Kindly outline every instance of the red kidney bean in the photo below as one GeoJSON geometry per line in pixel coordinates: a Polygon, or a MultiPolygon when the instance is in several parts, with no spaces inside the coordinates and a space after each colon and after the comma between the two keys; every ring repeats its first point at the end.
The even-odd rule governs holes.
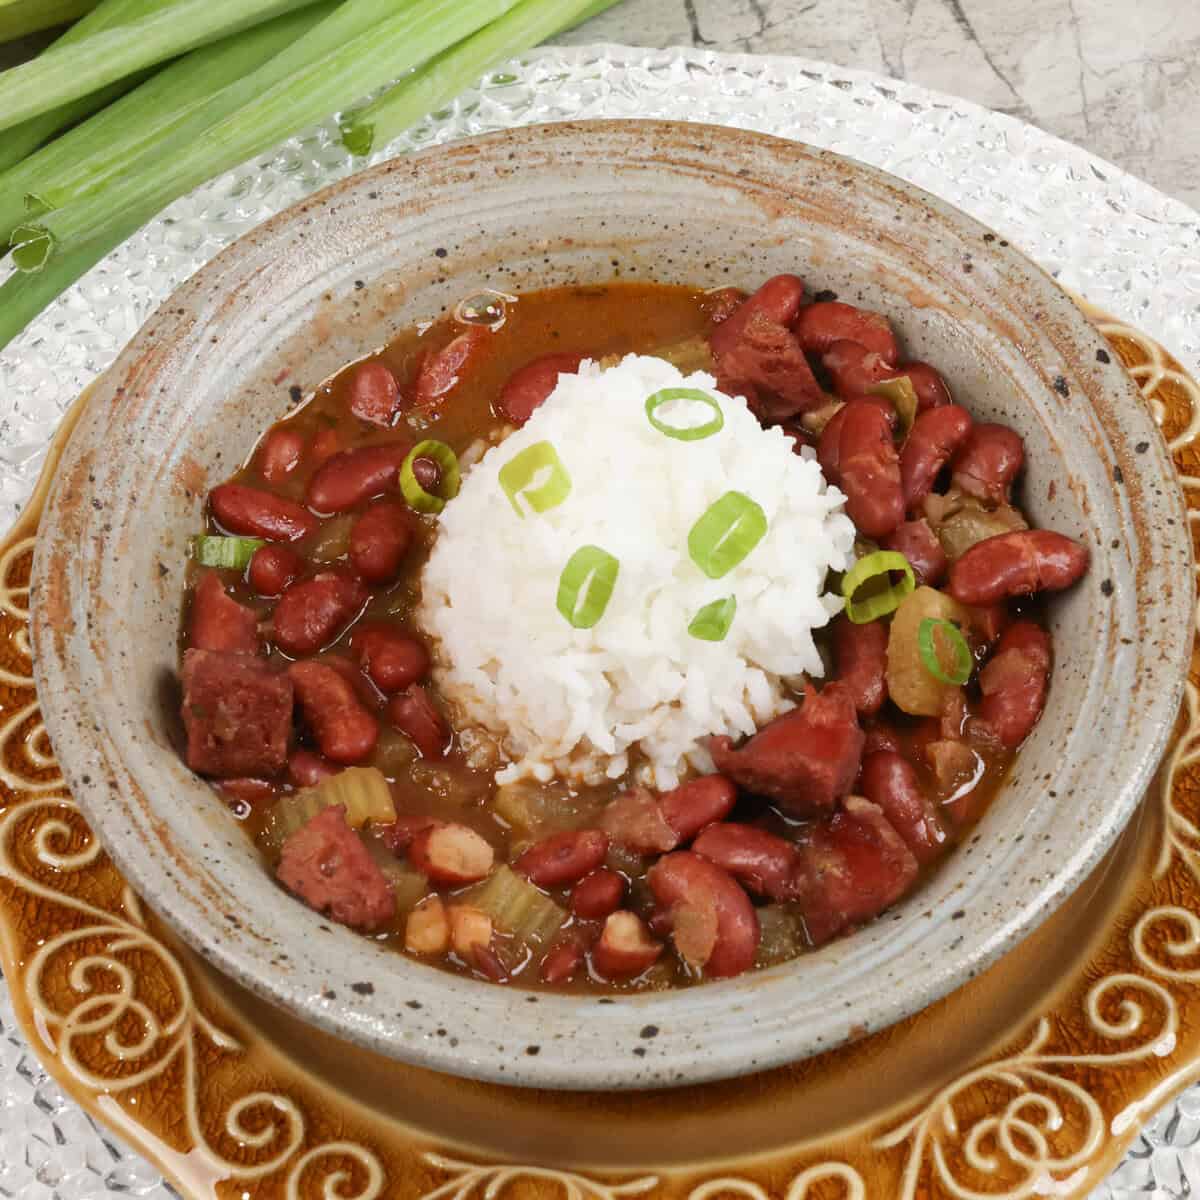
{"type": "Polygon", "coordinates": [[[376,445],[336,453],[322,464],[313,475],[306,490],[306,502],[314,511],[326,514],[346,512],[365,500],[398,487],[399,470],[411,447],[407,441],[376,445]]]}
{"type": "Polygon", "coordinates": [[[794,900],[798,894],[797,876],[800,860],[798,849],[786,839],[754,826],[735,823],[723,823],[708,827],[691,847],[696,854],[720,867],[747,889],[776,901],[794,900]]]}
{"type": "Polygon", "coordinates": [[[271,780],[245,777],[243,778],[228,778],[212,781],[220,791],[237,800],[251,805],[266,804],[274,800],[279,795],[279,785],[271,780]]]}
{"type": "Polygon", "coordinates": [[[362,582],[342,570],[322,571],[311,578],[291,585],[281,595],[273,614],[273,636],[276,646],[292,658],[315,653],[333,641],[356,617],[368,598],[368,590],[362,582]]]}
{"type": "Polygon", "coordinates": [[[389,626],[381,625],[363,625],[356,628],[351,639],[351,649],[360,667],[380,691],[386,695],[403,690],[412,684],[421,681],[429,672],[430,660],[427,650],[420,641],[389,626]]]}
{"type": "Polygon", "coordinates": [[[905,506],[909,510],[920,503],[932,489],[940,471],[962,445],[970,434],[972,423],[969,413],[959,405],[944,405],[929,409],[919,415],[913,425],[900,453],[900,467],[905,506]]]}
{"type": "Polygon", "coordinates": [[[707,292],[701,297],[700,304],[711,325],[715,326],[726,320],[748,299],[748,295],[740,289],[732,287],[726,287],[707,292]]]}
{"type": "Polygon", "coordinates": [[[948,566],[947,557],[939,540],[924,517],[902,523],[881,543],[884,548],[903,554],[912,568],[918,586],[937,587],[945,576],[948,566]]]}
{"type": "Polygon", "coordinates": [[[858,530],[867,538],[880,539],[891,534],[904,518],[904,501],[899,460],[893,440],[891,425],[879,404],[869,400],[853,400],[845,406],[838,447],[838,483],[847,498],[846,511],[858,530]]]}
{"type": "Polygon", "coordinates": [[[893,372],[894,376],[908,376],[918,401],[918,413],[923,412],[929,409],[951,404],[952,398],[949,389],[939,372],[928,364],[918,361],[911,361],[900,365],[893,372]]]}
{"type": "Polygon", "coordinates": [[[230,533],[279,541],[295,541],[313,532],[317,525],[316,518],[302,506],[281,496],[242,484],[221,484],[210,492],[209,501],[213,513],[220,525],[230,533]]]}
{"type": "Polygon", "coordinates": [[[813,437],[805,430],[795,425],[784,425],[780,427],[785,436],[791,440],[793,453],[798,454],[804,447],[815,448],[816,443],[813,437]]]}
{"type": "Polygon", "coordinates": [[[886,667],[888,628],[879,621],[855,624],[842,613],[834,621],[832,627],[832,641],[836,677],[853,699],[857,710],[862,715],[876,715],[887,698],[886,667]]]}
{"type": "Polygon", "coordinates": [[[857,398],[867,393],[876,384],[896,376],[897,370],[884,359],[882,355],[855,342],[840,340],[832,343],[821,357],[822,364],[830,374],[835,392],[845,399],[857,398]]]}
{"type": "Polygon", "coordinates": [[[220,575],[212,569],[202,574],[193,591],[189,616],[189,633],[188,648],[253,654],[258,652],[257,617],[253,611],[235,600],[226,593],[220,575]]]}
{"type": "Polygon", "coordinates": [[[408,860],[435,884],[458,886],[482,880],[490,873],[494,864],[494,849],[480,834],[466,825],[454,822],[440,822],[415,832],[408,847],[408,860]]]}
{"type": "Polygon", "coordinates": [[[409,847],[417,835],[443,823],[436,818],[427,815],[415,816],[401,813],[393,822],[379,826],[375,830],[390,850],[397,855],[406,855],[409,847]]]}
{"type": "Polygon", "coordinates": [[[458,383],[464,371],[484,350],[491,335],[489,330],[481,326],[471,326],[441,349],[427,356],[419,369],[413,392],[413,402],[416,407],[428,410],[438,406],[458,383]]]}
{"type": "Polygon", "coordinates": [[[297,430],[280,425],[271,429],[261,442],[255,457],[258,473],[268,484],[275,485],[282,483],[299,464],[303,456],[305,445],[305,436],[297,430]]]}
{"type": "Polygon", "coordinates": [[[371,503],[351,528],[349,554],[351,563],[361,578],[372,584],[391,583],[396,577],[413,538],[414,521],[407,506],[397,499],[384,497],[371,503]]]}
{"type": "Polygon", "coordinates": [[[881,750],[901,753],[901,743],[898,735],[894,729],[885,722],[876,721],[864,730],[865,737],[863,751],[863,757],[881,750]]]}
{"type": "Polygon", "coordinates": [[[601,865],[607,854],[609,842],[608,835],[599,829],[560,832],[542,839],[525,851],[513,864],[513,869],[540,887],[547,888],[576,883],[601,865]]]}
{"type": "Polygon", "coordinates": [[[625,893],[625,881],[619,873],[606,867],[599,867],[582,878],[572,889],[570,897],[570,908],[575,915],[586,920],[602,920],[620,908],[625,893]]]}
{"type": "Polygon", "coordinates": [[[1087,547],[1060,533],[1039,529],[1013,532],[994,536],[977,543],[965,552],[951,567],[947,590],[953,598],[966,605],[987,606],[1007,598],[1048,590],[1060,590],[1071,586],[1087,571],[1091,555],[1087,547]]]}
{"type": "Polygon", "coordinates": [[[543,983],[552,984],[570,982],[583,964],[586,952],[582,943],[576,937],[570,937],[549,950],[543,959],[540,970],[540,976],[543,983]]]}
{"type": "Polygon", "coordinates": [[[837,341],[854,342],[880,355],[886,362],[894,364],[898,361],[898,347],[888,320],[880,314],[836,301],[825,301],[811,304],[800,309],[793,328],[806,351],[823,355],[837,341]]]}
{"type": "Polygon", "coordinates": [[[818,439],[817,450],[818,461],[827,482],[836,484],[840,478],[839,464],[840,460],[840,441],[842,428],[845,418],[845,406],[843,405],[830,418],[825,425],[818,439]]]}
{"type": "Polygon", "coordinates": [[[314,438],[309,453],[311,462],[314,468],[319,467],[340,450],[340,440],[337,430],[332,428],[326,428],[317,433],[314,438]]]}
{"type": "Polygon", "coordinates": [[[638,975],[656,962],[663,950],[662,944],[654,939],[642,919],[628,910],[618,910],[607,918],[600,938],[591,950],[592,965],[598,974],[609,980],[628,978],[638,975]]]}
{"type": "Polygon", "coordinates": [[[352,765],[361,761],[371,753],[377,741],[379,728],[374,716],[362,705],[353,687],[340,672],[327,664],[310,661],[290,663],[289,672],[301,711],[323,755],[332,762],[343,765],[352,765]]]}
{"type": "Polygon", "coordinates": [[[560,374],[569,374],[577,372],[584,356],[577,354],[562,353],[545,355],[516,370],[504,385],[496,405],[497,414],[517,426],[523,425],[555,388],[560,374]]]}
{"type": "Polygon", "coordinates": [[[339,773],[340,768],[319,755],[305,749],[297,749],[289,756],[287,768],[289,782],[298,788],[313,787],[326,778],[339,773]]]}
{"type": "Polygon", "coordinates": [[[419,485],[427,492],[432,492],[440,483],[442,474],[440,465],[432,458],[425,456],[421,456],[414,459],[412,465],[413,475],[419,485]]]}
{"type": "Polygon", "coordinates": [[[904,841],[919,863],[928,863],[939,857],[945,847],[946,835],[933,806],[922,790],[916,771],[911,763],[898,752],[880,751],[864,757],[859,785],[864,796],[880,808],[887,819],[904,841]]]}
{"type": "Polygon", "coordinates": [[[400,406],[400,390],[394,374],[380,361],[368,361],[356,367],[351,377],[349,387],[348,407],[355,416],[364,421],[383,428],[391,426],[400,406]]]}
{"type": "Polygon", "coordinates": [[[717,937],[711,953],[701,965],[708,977],[721,978],[737,975],[752,966],[758,945],[760,933],[757,917],[747,894],[729,873],[693,852],[677,851],[662,857],[649,871],[646,878],[658,905],[669,910],[674,921],[678,922],[681,910],[692,908],[716,913],[717,937]]]}
{"type": "Polygon", "coordinates": [[[252,556],[248,569],[247,578],[250,585],[259,596],[266,598],[278,597],[304,570],[305,560],[284,545],[270,544],[259,548],[252,556]]]}
{"type": "Polygon", "coordinates": [[[758,313],[777,325],[790,326],[800,309],[804,294],[804,282],[796,275],[780,274],[767,280],[711,332],[710,342],[714,355],[721,356],[730,353],[735,349],[752,318],[758,313]]]}
{"type": "Polygon", "coordinates": [[[1007,426],[991,423],[975,424],[970,436],[961,447],[953,463],[952,483],[963,491],[992,504],[1008,502],[1013,481],[1023,467],[1024,449],[1021,436],[1007,426]]]}
{"type": "Polygon", "coordinates": [[[981,723],[1006,747],[1017,748],[1039,721],[1045,702],[1051,663],[1051,643],[1047,633],[1031,621],[1023,620],[1012,624],[1000,638],[992,657],[980,673],[979,682],[982,697],[979,709],[981,723]]]}
{"type": "Polygon", "coordinates": [[[447,750],[450,739],[450,732],[443,718],[424,689],[419,685],[414,684],[391,698],[387,709],[388,717],[393,725],[413,741],[423,758],[433,760],[441,759],[447,750]]]}
{"type": "Polygon", "coordinates": [[[726,817],[736,803],[736,788],[727,778],[717,773],[691,780],[659,796],[658,806],[668,826],[673,830],[680,842],[688,841],[709,825],[726,817]]]}

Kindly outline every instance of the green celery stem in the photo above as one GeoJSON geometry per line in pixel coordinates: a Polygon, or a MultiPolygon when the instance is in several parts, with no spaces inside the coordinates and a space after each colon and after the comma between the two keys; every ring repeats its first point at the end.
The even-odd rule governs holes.
{"type": "Polygon", "coordinates": [[[10,41],[27,34],[54,27],[75,20],[96,7],[100,0],[0,0],[0,42],[10,41]]]}

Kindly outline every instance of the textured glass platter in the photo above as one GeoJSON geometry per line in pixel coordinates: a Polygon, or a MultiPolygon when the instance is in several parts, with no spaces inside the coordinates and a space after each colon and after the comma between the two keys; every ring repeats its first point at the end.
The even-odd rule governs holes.
{"type": "MultiPolygon", "coordinates": [[[[1200,370],[1200,216],[1100,159],[1010,118],[911,85],[798,59],[595,47],[545,50],[492,74],[484,85],[418,126],[371,161],[478,133],[536,122],[597,117],[649,117],[713,122],[794,138],[857,158],[920,185],[964,209],[1025,250],[1067,287],[1157,338],[1193,372],[1200,370]]],[[[32,488],[53,429],[76,394],[106,366],[165,296],[231,240],[308,193],[365,165],[346,155],[329,124],[210,184],[175,205],[93,271],[0,356],[0,529],[9,525],[32,488]]],[[[154,1171],[100,1130],[48,1079],[18,1033],[7,995],[0,986],[0,1195],[29,1200],[98,1200],[102,1197],[174,1195],[154,1171]]],[[[1189,1195],[1200,1180],[1200,1088],[1159,1114],[1099,1195],[1189,1195]]]]}

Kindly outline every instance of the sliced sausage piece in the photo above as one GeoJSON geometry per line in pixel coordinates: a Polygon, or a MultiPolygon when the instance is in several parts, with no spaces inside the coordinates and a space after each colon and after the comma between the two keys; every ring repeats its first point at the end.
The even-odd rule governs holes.
{"type": "Polygon", "coordinates": [[[184,654],[182,674],[183,692],[182,716],[187,736],[186,762],[191,769],[203,775],[222,777],[271,777],[284,769],[292,720],[293,686],[287,676],[256,655],[189,648],[184,654]]]}
{"type": "MultiPolygon", "coordinates": [[[[713,348],[718,385],[728,394],[744,396],[755,415],[764,423],[774,423],[826,404],[829,399],[821,389],[795,335],[784,326],[755,311],[743,327],[731,349],[721,352],[713,348]]],[[[727,331],[737,319],[736,315],[716,328],[714,337],[727,331]]]]}
{"type": "Polygon", "coordinates": [[[834,682],[819,692],[810,687],[800,708],[776,718],[735,751],[728,737],[715,737],[709,743],[716,768],[738,785],[755,794],[771,797],[783,809],[796,816],[814,816],[829,811],[850,789],[858,773],[864,741],[852,695],[834,682]]]}
{"type": "Polygon", "coordinates": [[[399,470],[412,447],[408,441],[369,446],[333,454],[315,471],[306,489],[305,501],[316,512],[327,514],[346,512],[366,500],[399,487],[399,470]]]}
{"type": "Polygon", "coordinates": [[[466,825],[453,822],[440,822],[416,832],[409,845],[407,858],[420,871],[436,884],[459,886],[479,881],[489,876],[494,864],[494,850],[480,834],[466,825]]]}
{"type": "Polygon", "coordinates": [[[925,864],[939,857],[944,850],[947,836],[931,801],[922,791],[916,770],[911,763],[900,754],[883,750],[864,757],[859,785],[865,797],[878,807],[912,852],[918,863],[925,864]]]}
{"type": "Polygon", "coordinates": [[[863,397],[876,384],[895,377],[898,371],[877,352],[856,342],[840,340],[832,343],[821,356],[822,364],[830,374],[834,389],[838,396],[848,400],[863,397]]]}
{"type": "Polygon", "coordinates": [[[450,926],[449,917],[444,903],[440,896],[430,895],[421,900],[407,916],[405,928],[405,950],[414,954],[444,954],[449,947],[450,937],[450,926]]]}
{"type": "Polygon", "coordinates": [[[917,585],[936,587],[945,576],[948,566],[948,560],[940,541],[925,517],[904,522],[882,542],[883,548],[903,554],[912,568],[917,585]]]}
{"type": "Polygon", "coordinates": [[[315,653],[334,641],[359,613],[368,599],[368,591],[362,582],[343,570],[322,571],[309,579],[293,584],[286,589],[276,605],[273,616],[273,638],[277,647],[292,658],[315,653]]]}
{"type": "Polygon", "coordinates": [[[265,482],[273,486],[283,483],[299,465],[303,457],[305,446],[305,436],[297,430],[283,426],[276,426],[269,431],[262,441],[255,455],[255,462],[258,472],[265,482]]]}
{"type": "Polygon", "coordinates": [[[344,806],[325,807],[300,829],[290,835],[283,844],[277,875],[283,884],[312,908],[350,927],[368,931],[377,929],[395,916],[395,898],[392,888],[356,832],[346,823],[344,806]]]}
{"type": "Polygon", "coordinates": [[[548,888],[577,883],[603,864],[608,851],[609,837],[604,831],[592,829],[561,832],[542,839],[525,851],[513,864],[513,869],[539,887],[548,888]]]}
{"type": "Polygon", "coordinates": [[[836,679],[851,696],[859,714],[871,716],[877,714],[887,698],[887,689],[885,677],[888,636],[887,626],[878,621],[856,624],[841,613],[832,624],[832,639],[836,679]]]}
{"type": "Polygon", "coordinates": [[[1087,570],[1091,558],[1087,547],[1055,531],[1034,529],[998,535],[976,543],[954,562],[951,568],[947,590],[960,603],[976,606],[987,606],[1008,598],[1049,590],[1062,590],[1074,584],[1087,570]]]}
{"type": "Polygon", "coordinates": [[[993,655],[980,674],[979,682],[982,695],[979,711],[980,722],[1006,747],[1015,748],[1023,742],[1037,723],[1044,708],[1051,664],[1051,645],[1049,635],[1032,621],[1021,620],[1011,625],[1000,638],[993,655]]]}
{"type": "Polygon", "coordinates": [[[562,353],[542,356],[515,371],[507,381],[496,404],[498,416],[518,426],[522,426],[553,391],[561,374],[572,374],[578,371],[584,355],[562,353]]]}
{"type": "Polygon", "coordinates": [[[591,962],[596,972],[605,979],[614,980],[629,978],[640,974],[654,964],[662,954],[663,945],[652,937],[647,925],[634,913],[624,909],[608,915],[600,938],[591,950],[591,962]]]}
{"type": "Polygon", "coordinates": [[[257,617],[253,611],[235,600],[226,593],[220,575],[215,571],[207,571],[202,574],[193,591],[189,616],[189,647],[193,649],[252,654],[258,651],[257,617]]]}
{"type": "Polygon", "coordinates": [[[846,799],[842,810],[814,826],[801,850],[800,905],[810,943],[818,947],[851,926],[870,920],[900,898],[914,883],[919,868],[915,857],[878,807],[861,797],[851,796],[846,799]]]}
{"type": "Polygon", "coordinates": [[[880,355],[884,361],[894,365],[898,360],[898,347],[887,318],[878,313],[858,308],[840,301],[822,301],[801,308],[793,327],[804,350],[822,356],[837,340],[854,342],[880,355]]]}
{"type": "Polygon", "coordinates": [[[396,578],[412,540],[415,522],[409,509],[399,499],[384,497],[371,503],[353,524],[350,534],[350,561],[358,575],[368,583],[377,584],[390,583],[396,578]]]}
{"type": "Polygon", "coordinates": [[[905,507],[908,511],[920,504],[932,489],[939,473],[969,436],[973,424],[969,413],[960,406],[951,404],[929,409],[918,416],[900,453],[900,468],[905,507]]]}
{"type": "Polygon", "coordinates": [[[311,661],[293,662],[288,669],[305,722],[311,730],[323,756],[333,762],[344,766],[358,763],[370,755],[378,739],[379,729],[377,720],[362,704],[354,688],[341,671],[326,663],[311,661]]]}
{"type": "Polygon", "coordinates": [[[754,826],[736,823],[721,823],[710,827],[698,837],[692,847],[693,852],[722,868],[743,886],[756,894],[777,901],[785,901],[797,898],[800,855],[795,845],[783,838],[754,826]]]}
{"type": "Polygon", "coordinates": [[[892,425],[881,404],[870,400],[855,400],[847,403],[842,413],[837,459],[838,485],[847,496],[846,511],[858,530],[866,537],[876,540],[889,536],[904,519],[905,507],[899,458],[893,439],[892,425]]]}
{"type": "Polygon", "coordinates": [[[413,403],[418,408],[430,410],[439,406],[458,383],[463,374],[486,349],[491,334],[489,330],[481,326],[471,326],[441,349],[426,357],[418,372],[413,391],[413,403]]]}
{"type": "Polygon", "coordinates": [[[621,907],[625,891],[625,881],[619,873],[606,867],[598,867],[575,884],[570,895],[570,908],[575,915],[585,920],[602,920],[621,907]]]}
{"type": "Polygon", "coordinates": [[[1024,462],[1023,440],[1017,433],[1006,426],[993,423],[976,424],[954,460],[952,484],[964,492],[994,505],[1009,501],[1013,481],[1020,471],[1024,462]]]}
{"type": "Polygon", "coordinates": [[[296,541],[313,532],[318,524],[316,518],[302,506],[281,496],[242,484],[228,483],[214,488],[209,495],[209,503],[213,514],[223,529],[232,534],[278,541],[296,541]]]}
{"type": "Polygon", "coordinates": [[[749,295],[740,289],[732,287],[724,287],[705,293],[701,299],[701,307],[712,326],[716,326],[731,317],[744,304],[749,295]]]}
{"type": "Polygon", "coordinates": [[[383,428],[391,426],[400,407],[400,388],[393,373],[380,361],[370,361],[359,364],[354,370],[349,382],[348,406],[353,415],[370,424],[383,428]]]}
{"type": "Polygon", "coordinates": [[[619,795],[605,809],[601,818],[602,827],[616,844],[643,855],[658,854],[675,849],[680,841],[679,835],[666,820],[656,796],[646,787],[635,787],[619,795]]]}
{"type": "Polygon", "coordinates": [[[391,851],[398,856],[407,854],[409,848],[417,836],[441,824],[439,819],[426,815],[421,816],[406,814],[402,814],[393,822],[375,827],[374,831],[391,851]]]}
{"type": "Polygon", "coordinates": [[[730,781],[717,773],[691,780],[659,796],[658,805],[664,819],[677,836],[677,844],[689,841],[705,828],[727,816],[736,802],[736,789],[730,781]]]}
{"type": "Polygon", "coordinates": [[[274,543],[259,547],[253,554],[247,572],[247,580],[259,596],[266,598],[277,597],[302,573],[306,561],[286,546],[274,543]]]}
{"type": "Polygon", "coordinates": [[[746,893],[729,873],[694,852],[679,851],[663,856],[648,872],[647,881],[658,905],[669,914],[677,948],[691,966],[701,969],[709,978],[724,978],[738,975],[752,966],[759,941],[760,932],[756,913],[746,893]],[[690,925],[702,928],[715,917],[715,939],[709,951],[702,958],[680,943],[682,930],[690,925]]]}
{"type": "Polygon", "coordinates": [[[361,669],[378,689],[386,695],[401,691],[425,678],[430,669],[430,657],[425,647],[418,639],[385,625],[363,625],[356,626],[351,638],[351,650],[361,669]]]}
{"type": "Polygon", "coordinates": [[[391,698],[387,709],[388,717],[394,726],[412,740],[424,759],[437,760],[443,758],[450,742],[450,730],[423,687],[414,684],[391,698]]]}

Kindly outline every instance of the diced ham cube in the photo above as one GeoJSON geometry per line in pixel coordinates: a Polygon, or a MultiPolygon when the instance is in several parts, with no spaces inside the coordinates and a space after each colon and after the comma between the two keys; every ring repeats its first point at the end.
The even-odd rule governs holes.
{"type": "Polygon", "coordinates": [[[191,770],[213,777],[269,777],[280,773],[286,762],[294,695],[290,679],[261,659],[245,653],[190,649],[184,654],[182,714],[188,740],[186,759],[191,770]]]}
{"type": "Polygon", "coordinates": [[[346,824],[344,806],[326,807],[285,840],[276,874],[284,885],[312,908],[356,929],[373,930],[388,922],[395,915],[395,898],[392,888],[357,833],[346,824]]]}
{"type": "Polygon", "coordinates": [[[781,808],[796,816],[817,816],[831,810],[838,799],[849,791],[858,772],[865,738],[857,718],[854,699],[848,691],[832,683],[819,692],[810,688],[801,707],[772,721],[736,751],[728,737],[712,738],[710,748],[717,770],[745,790],[772,798],[781,808]]]}
{"type": "Polygon", "coordinates": [[[258,651],[257,617],[253,610],[241,604],[226,593],[218,572],[211,570],[202,574],[193,591],[189,619],[189,647],[201,650],[239,652],[253,654],[258,651]]]}

